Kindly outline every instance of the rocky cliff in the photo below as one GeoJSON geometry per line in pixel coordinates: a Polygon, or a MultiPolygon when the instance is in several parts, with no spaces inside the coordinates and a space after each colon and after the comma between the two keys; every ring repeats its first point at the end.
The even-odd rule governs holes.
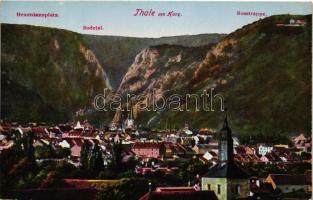
{"type": "MultiPolygon", "coordinates": [[[[93,113],[92,106],[93,97],[97,94],[102,93],[105,88],[116,90],[120,85],[122,77],[124,76],[136,54],[150,45],[167,43],[172,44],[183,44],[187,42],[190,46],[195,46],[202,45],[218,41],[226,35],[220,34],[205,34],[193,36],[183,36],[159,38],[137,38],[110,36],[104,36],[84,35],[65,30],[24,25],[5,24],[1,24],[1,69],[2,67],[1,78],[2,91],[1,118],[4,119],[18,121],[49,121],[54,122],[72,119],[78,109],[80,114],[93,113]]],[[[112,119],[105,119],[106,122],[112,119]]]]}
{"type": "MultiPolygon", "coordinates": [[[[281,133],[301,131],[309,132],[311,116],[307,110],[311,110],[311,38],[312,34],[311,23],[311,16],[280,15],[266,18],[247,25],[233,32],[213,46],[190,48],[184,48],[170,45],[147,48],[138,54],[125,76],[118,90],[120,94],[133,93],[141,95],[146,99],[150,98],[152,88],[156,89],[157,96],[165,96],[176,92],[180,94],[190,93],[197,94],[206,89],[213,88],[224,97],[226,105],[229,109],[233,128],[239,132],[281,133]],[[303,19],[308,23],[303,26],[289,26],[289,19],[303,19]],[[276,24],[285,24],[288,26],[280,26],[276,24]]],[[[158,113],[148,112],[138,117],[138,122],[148,125],[151,120],[155,123],[149,125],[164,128],[166,124],[171,124],[172,128],[182,127],[185,121],[189,121],[194,128],[209,127],[215,128],[220,126],[224,112],[208,112],[200,111],[180,112],[168,110],[158,113]]]]}

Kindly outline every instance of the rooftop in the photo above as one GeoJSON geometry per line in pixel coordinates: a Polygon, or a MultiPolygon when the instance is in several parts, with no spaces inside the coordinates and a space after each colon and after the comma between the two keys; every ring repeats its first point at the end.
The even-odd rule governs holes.
{"type": "Polygon", "coordinates": [[[239,167],[233,162],[228,162],[224,164],[220,164],[213,166],[210,170],[209,168],[209,172],[204,175],[203,177],[218,178],[238,179],[247,179],[250,177],[249,174],[239,167]]]}
{"type": "Polygon", "coordinates": [[[217,200],[217,198],[214,192],[212,191],[189,191],[181,190],[183,191],[176,190],[174,191],[163,191],[157,192],[159,191],[149,192],[147,193],[142,197],[138,200],[217,200]]]}
{"type": "Polygon", "coordinates": [[[159,149],[160,147],[164,145],[164,143],[160,143],[146,142],[136,142],[133,146],[132,148],[134,149],[138,148],[136,149],[144,149],[151,148],[155,148],[159,149]]]}
{"type": "Polygon", "coordinates": [[[275,183],[277,185],[305,185],[307,184],[307,180],[305,175],[303,174],[294,175],[286,174],[271,174],[269,175],[275,183]]]}

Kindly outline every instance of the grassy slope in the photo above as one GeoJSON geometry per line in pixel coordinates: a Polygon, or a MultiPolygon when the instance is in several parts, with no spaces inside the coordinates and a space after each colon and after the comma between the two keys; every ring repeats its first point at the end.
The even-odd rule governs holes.
{"type": "Polygon", "coordinates": [[[2,48],[1,62],[2,74],[2,91],[7,90],[2,98],[2,119],[7,119],[21,121],[40,121],[44,120],[55,121],[62,121],[68,119],[76,109],[89,104],[90,98],[88,95],[90,91],[99,92],[103,90],[105,84],[102,77],[97,77],[92,73],[96,66],[87,62],[79,50],[82,39],[81,35],[68,31],[38,27],[19,25],[10,25],[2,24],[1,34],[2,38],[1,48],[2,48]],[[54,41],[58,40],[59,49],[55,48],[54,41]],[[87,67],[91,74],[83,73],[87,67]]]}

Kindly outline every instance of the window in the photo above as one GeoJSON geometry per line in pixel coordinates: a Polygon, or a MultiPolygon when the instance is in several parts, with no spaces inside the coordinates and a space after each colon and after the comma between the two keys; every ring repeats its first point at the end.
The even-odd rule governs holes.
{"type": "Polygon", "coordinates": [[[235,193],[239,195],[240,193],[240,185],[238,183],[235,187],[235,193]]]}
{"type": "Polygon", "coordinates": [[[211,190],[211,185],[209,184],[207,184],[207,189],[210,190],[211,190]]]}
{"type": "Polygon", "coordinates": [[[221,192],[221,185],[219,183],[217,186],[217,193],[220,194],[221,192]]]}

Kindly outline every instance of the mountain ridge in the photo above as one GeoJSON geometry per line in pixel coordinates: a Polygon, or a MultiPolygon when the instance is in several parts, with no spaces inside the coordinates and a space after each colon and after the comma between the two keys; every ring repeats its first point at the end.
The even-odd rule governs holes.
{"type": "MultiPolygon", "coordinates": [[[[124,60],[132,60],[134,55],[144,47],[154,44],[159,44],[154,40],[146,39],[114,37],[114,38],[102,36],[90,36],[63,29],[58,29],[39,26],[6,24],[1,24],[1,29],[2,41],[1,45],[2,49],[1,59],[2,73],[2,88],[11,87],[12,91],[1,98],[2,102],[2,113],[1,118],[19,121],[31,121],[43,119],[47,119],[41,111],[46,109],[34,106],[29,103],[25,106],[16,106],[20,104],[13,95],[14,88],[19,91],[26,87],[30,94],[37,94],[38,99],[34,100],[45,104],[50,113],[52,121],[60,121],[68,120],[74,116],[76,110],[88,110],[92,103],[92,97],[107,88],[112,90],[117,85],[129,66],[124,60]],[[23,119],[19,117],[19,112],[34,113],[34,117],[30,116],[23,119]],[[54,90],[50,91],[50,87],[45,84],[50,77],[52,83],[47,82],[53,86],[54,90]],[[11,101],[14,101],[14,106],[11,106],[11,101]],[[20,43],[16,38],[20,36],[20,43]],[[14,107],[21,107],[20,111],[14,107]],[[53,75],[44,74],[49,72],[53,75]],[[97,45],[100,45],[99,50],[97,45]],[[56,108],[51,110],[51,107],[56,108]]],[[[197,42],[210,43],[211,38],[204,38],[197,42]]],[[[222,38],[222,35],[216,38],[222,38]]]]}
{"type": "MultiPolygon", "coordinates": [[[[6,88],[8,83],[13,82],[13,90],[2,97],[2,110],[6,111],[3,119],[23,119],[31,121],[35,119],[45,119],[46,115],[55,117],[54,121],[60,121],[73,118],[73,116],[62,116],[85,106],[87,110],[91,108],[93,95],[101,93],[109,85],[106,81],[117,80],[112,87],[113,91],[119,88],[117,93],[124,95],[129,92],[139,95],[148,100],[151,95],[151,88],[156,88],[158,97],[166,96],[176,93],[183,95],[187,93],[198,94],[205,89],[213,88],[224,96],[230,115],[232,126],[235,132],[246,133],[261,133],[265,134],[297,132],[301,131],[309,133],[311,129],[310,122],[311,114],[306,111],[311,105],[311,45],[312,40],[311,15],[302,16],[288,15],[279,15],[265,18],[246,25],[226,36],[206,38],[205,45],[201,38],[193,43],[199,45],[195,47],[179,46],[188,41],[174,41],[179,44],[159,44],[163,41],[149,42],[137,38],[126,41],[122,38],[110,38],[98,36],[94,37],[54,30],[43,31],[41,36],[34,30],[24,32],[24,43],[18,44],[14,37],[20,33],[15,30],[5,36],[11,43],[4,43],[2,58],[4,67],[1,76],[6,83],[1,85],[6,88]],[[13,99],[12,94],[21,91],[29,92],[32,97],[40,96],[36,100],[28,98],[41,105],[48,103],[42,109],[30,104],[22,105],[23,110],[15,109],[7,110],[3,109],[8,105],[19,105],[18,99],[13,99]],[[35,72],[41,74],[43,69],[60,83],[65,82],[61,88],[61,92],[51,93],[47,92],[46,79],[38,79],[31,73],[35,72]],[[280,26],[276,24],[289,24],[289,19],[301,19],[307,22],[304,26],[280,26]],[[33,38],[44,37],[37,41],[50,51],[40,52],[39,44],[32,44],[33,38]],[[97,71],[100,71],[99,64],[107,76],[97,76],[97,71]],[[61,35],[56,45],[54,41],[55,34],[64,34],[64,39],[61,35]],[[62,54],[54,52],[57,46],[66,51],[62,54]],[[51,64],[50,68],[40,66],[47,61],[51,64]],[[80,51],[80,44],[91,52],[80,51]],[[31,116],[21,117],[20,113],[31,113],[31,116]],[[37,84],[38,88],[32,88],[32,84],[37,84]],[[25,70],[25,64],[29,67],[30,71],[25,70]],[[25,49],[19,49],[19,44],[25,49]],[[101,77],[99,82],[94,80],[101,77]],[[15,113],[18,116],[9,116],[15,113]],[[86,82],[84,77],[89,77],[86,82]],[[52,110],[57,109],[57,114],[52,110]]],[[[134,101],[134,109],[137,123],[143,126],[148,126],[156,128],[164,128],[169,122],[172,127],[181,127],[188,120],[193,128],[209,127],[216,128],[220,126],[224,112],[178,112],[167,110],[160,112],[139,112],[134,101]]],[[[92,111],[90,115],[82,115],[82,118],[88,118],[97,123],[98,121],[109,123],[113,117],[116,122],[124,119],[122,113],[104,113],[92,111]]]]}
{"type": "MultiPolygon", "coordinates": [[[[305,111],[311,107],[310,103],[311,91],[310,79],[311,73],[311,62],[310,58],[311,52],[311,15],[302,16],[286,15],[278,15],[269,17],[244,26],[228,35],[218,43],[207,49],[205,58],[194,66],[194,73],[189,76],[181,75],[188,78],[177,79],[178,81],[185,80],[184,87],[176,87],[175,83],[170,85],[172,90],[176,90],[180,94],[190,93],[198,94],[205,89],[213,88],[224,95],[227,106],[232,114],[232,121],[234,129],[240,132],[253,133],[262,133],[273,132],[282,133],[298,131],[310,132],[310,124],[311,114],[305,111]],[[307,24],[303,26],[289,26],[289,19],[305,19],[307,24]],[[276,26],[283,23],[287,26],[276,26]],[[286,49],[293,49],[292,52],[286,49]]],[[[219,127],[223,116],[223,112],[182,112],[167,111],[152,114],[152,112],[143,114],[136,119],[140,123],[146,124],[153,118],[158,117],[153,126],[164,128],[169,121],[173,127],[181,127],[187,121],[196,128],[207,127],[219,127]]],[[[134,80],[123,86],[127,92],[134,92],[137,87],[145,87],[146,78],[140,80],[134,80]],[[132,86],[136,83],[136,87],[132,86]]],[[[152,66],[149,57],[149,55],[137,72],[130,72],[138,78],[142,70],[152,66]]],[[[163,80],[157,89],[164,88],[159,92],[164,94],[165,90],[166,80],[163,80]]],[[[149,94],[145,94],[145,90],[140,90],[139,94],[149,98],[149,94]]],[[[155,57],[153,62],[157,63],[161,56],[155,57]]],[[[159,51],[152,54],[161,54],[159,51]]]]}

